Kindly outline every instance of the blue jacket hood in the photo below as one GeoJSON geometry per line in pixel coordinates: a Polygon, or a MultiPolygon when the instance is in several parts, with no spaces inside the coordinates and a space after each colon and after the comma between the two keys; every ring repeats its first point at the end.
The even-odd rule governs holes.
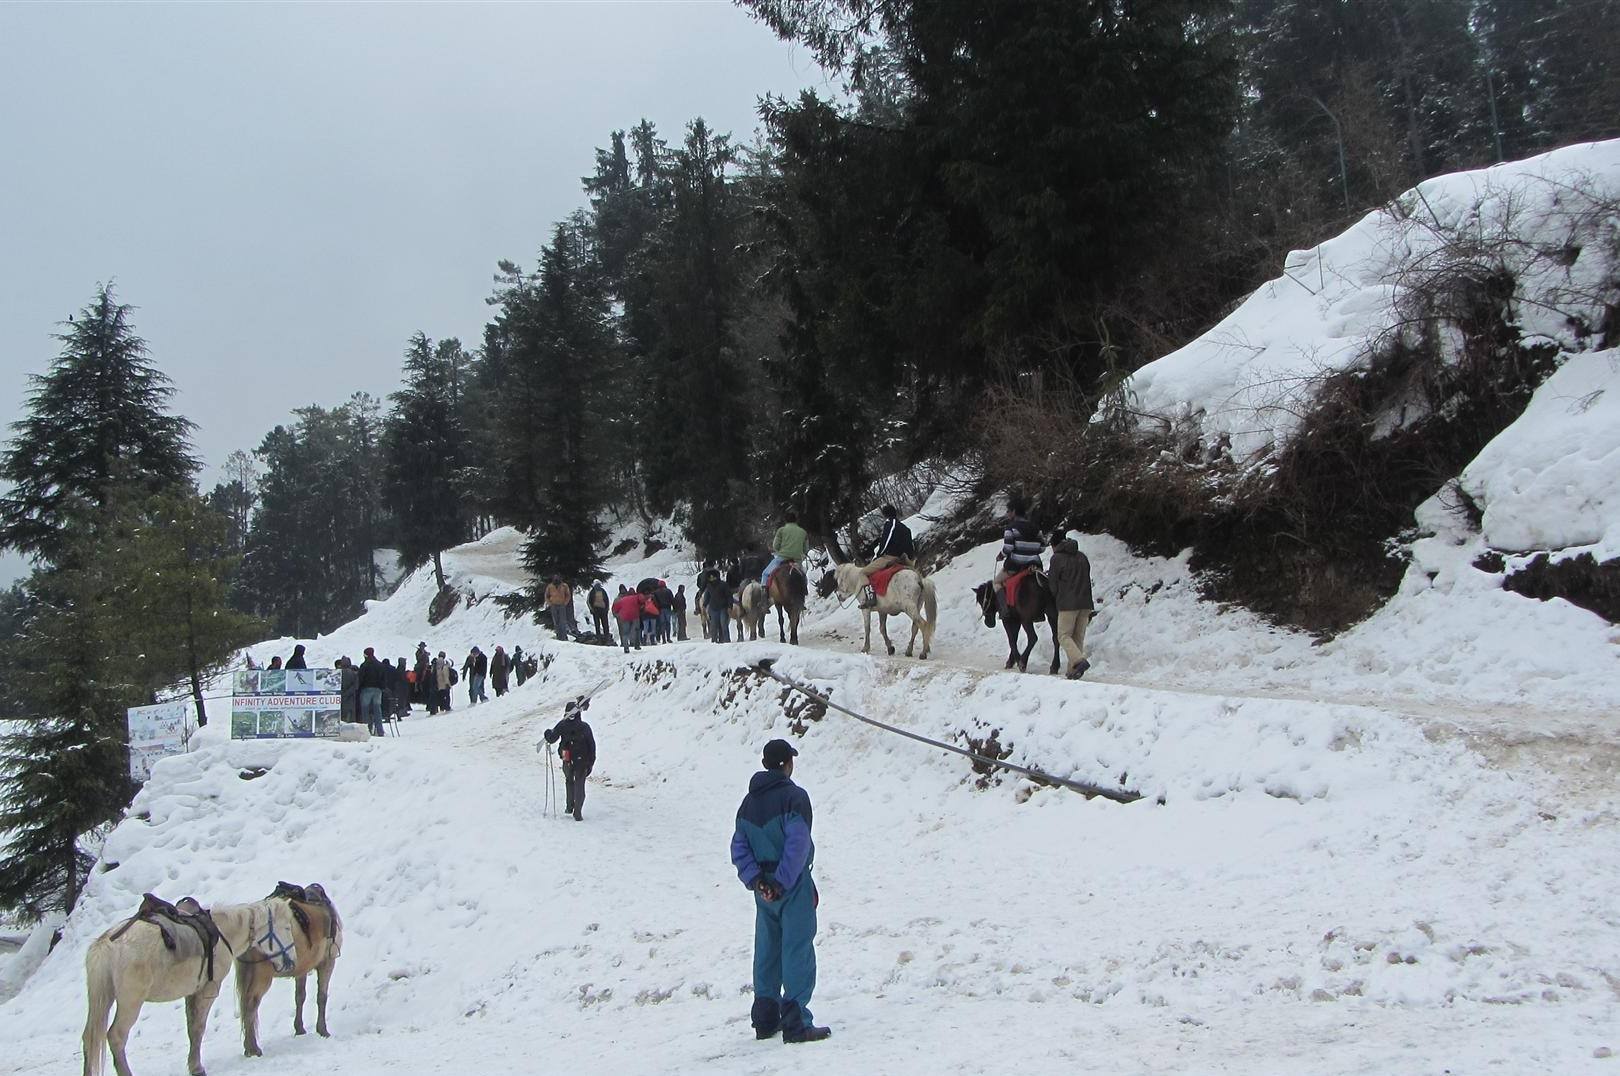
{"type": "Polygon", "coordinates": [[[766,769],[758,772],[751,778],[749,788],[750,795],[756,795],[781,785],[792,785],[791,779],[779,770],[766,769]]]}

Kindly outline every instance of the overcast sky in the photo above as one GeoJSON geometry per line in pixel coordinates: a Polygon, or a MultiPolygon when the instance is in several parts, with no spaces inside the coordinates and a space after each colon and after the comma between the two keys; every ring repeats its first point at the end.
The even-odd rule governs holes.
{"type": "MultiPolygon", "coordinates": [[[[0,1],[0,417],[8,431],[25,401],[27,374],[42,372],[57,353],[56,326],[87,303],[98,281],[113,280],[156,364],[176,382],[176,408],[197,423],[196,443],[210,486],[229,451],[251,448],[295,406],[340,403],[358,389],[383,397],[397,386],[402,349],[413,331],[478,344],[497,258],[532,266],[551,224],[585,203],[579,184],[612,132],[648,117],[672,143],[693,116],[744,141],[756,130],[758,96],[828,85],[810,57],[723,0],[475,4],[20,3],[0,1]]],[[[0,566],[6,579],[19,573],[14,560],[0,566]]]]}

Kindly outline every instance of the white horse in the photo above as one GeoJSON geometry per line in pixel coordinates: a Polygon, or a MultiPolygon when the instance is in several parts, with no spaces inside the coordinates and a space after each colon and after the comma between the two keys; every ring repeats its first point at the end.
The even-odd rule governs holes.
{"type": "MultiPolygon", "coordinates": [[[[190,1048],[187,1065],[192,1076],[205,1076],[200,1051],[208,1014],[237,957],[252,953],[289,968],[296,960],[293,914],[286,900],[215,906],[209,913],[219,936],[208,946],[192,928],[168,920],[165,930],[144,918],[134,918],[101,934],[86,953],[88,1016],[83,1036],[84,1076],[99,1076],[109,1046],[118,1076],[132,1076],[125,1053],[129,1034],[145,1002],[184,999],[190,1048]],[[118,1007],[109,1029],[108,1016],[115,1001],[118,1007]]],[[[186,914],[203,910],[188,897],[175,907],[186,914]]]]}
{"type": "Polygon", "coordinates": [[[740,603],[734,603],[731,609],[731,617],[738,622],[737,641],[743,641],[743,627],[747,628],[749,640],[758,640],[764,636],[764,622],[770,607],[770,602],[764,586],[757,580],[750,580],[742,586],[740,603]]]}
{"type": "MultiPolygon", "coordinates": [[[[903,613],[911,619],[912,631],[905,654],[911,657],[919,630],[923,640],[919,661],[929,657],[933,635],[937,625],[937,606],[935,585],[913,569],[905,568],[892,577],[883,596],[878,598],[876,609],[862,609],[865,631],[862,653],[870,653],[871,617],[874,610],[878,615],[880,633],[890,656],[895,655],[895,647],[886,632],[886,621],[889,616],[903,613]]],[[[860,566],[852,563],[836,564],[833,571],[834,582],[841,600],[847,600],[860,592],[870,582],[860,566]]]]}

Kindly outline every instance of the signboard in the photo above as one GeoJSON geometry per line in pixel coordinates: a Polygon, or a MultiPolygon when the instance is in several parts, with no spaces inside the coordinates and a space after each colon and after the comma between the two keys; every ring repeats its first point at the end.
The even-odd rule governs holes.
{"type": "Polygon", "coordinates": [[[136,781],[144,783],[150,776],[152,766],[162,758],[185,751],[193,731],[194,703],[190,699],[147,706],[129,708],[127,712],[130,776],[136,781]]]}
{"type": "Polygon", "coordinates": [[[282,738],[338,738],[341,723],[343,688],[343,670],[331,669],[277,670],[238,670],[234,675],[231,728],[231,739],[282,738]]]}

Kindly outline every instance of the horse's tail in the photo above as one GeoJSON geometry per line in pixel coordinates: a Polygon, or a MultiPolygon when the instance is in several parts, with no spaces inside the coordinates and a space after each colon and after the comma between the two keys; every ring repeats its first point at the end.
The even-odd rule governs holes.
{"type": "Polygon", "coordinates": [[[925,578],[921,580],[921,587],[923,595],[924,612],[928,629],[931,634],[937,625],[938,615],[936,589],[933,581],[925,578]]]}
{"type": "Polygon", "coordinates": [[[86,962],[88,1013],[83,1036],[84,1076],[100,1076],[107,1050],[107,1034],[110,1014],[116,995],[112,966],[112,953],[110,945],[99,939],[87,951],[86,962]]]}

